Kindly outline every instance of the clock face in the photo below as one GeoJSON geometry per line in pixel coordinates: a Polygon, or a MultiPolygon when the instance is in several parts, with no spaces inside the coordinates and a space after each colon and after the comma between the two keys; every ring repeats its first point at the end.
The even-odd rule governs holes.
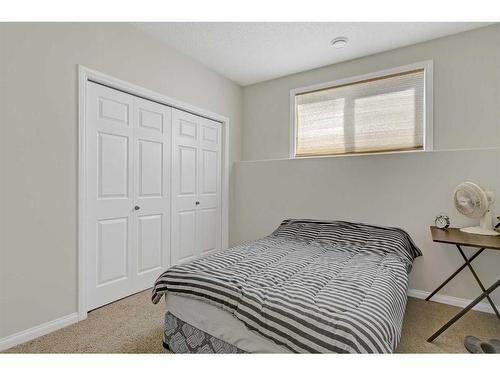
{"type": "Polygon", "coordinates": [[[435,222],[436,226],[441,229],[444,229],[448,227],[450,223],[450,220],[448,216],[444,215],[440,215],[436,217],[435,222]]]}

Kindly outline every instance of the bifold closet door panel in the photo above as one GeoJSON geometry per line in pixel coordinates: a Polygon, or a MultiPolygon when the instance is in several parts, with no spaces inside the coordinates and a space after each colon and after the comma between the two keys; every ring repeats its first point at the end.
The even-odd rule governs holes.
{"type": "Polygon", "coordinates": [[[199,126],[200,118],[188,113],[173,109],[172,114],[172,208],[172,264],[191,259],[198,254],[197,243],[197,204],[198,192],[199,126]]]}
{"type": "Polygon", "coordinates": [[[207,251],[221,249],[221,124],[183,111],[172,109],[172,116],[172,264],[187,261],[207,251]]]}
{"type": "Polygon", "coordinates": [[[171,108],[166,106],[136,97],[134,101],[134,143],[135,155],[134,180],[135,184],[134,193],[134,260],[134,283],[135,291],[143,290],[151,287],[161,272],[170,265],[170,197],[169,193],[170,179],[171,108]]]}
{"type": "Polygon", "coordinates": [[[134,97],[100,85],[88,82],[86,115],[87,169],[87,226],[86,246],[88,263],[86,276],[87,284],[87,306],[90,310],[128,295],[133,288],[133,260],[134,200],[133,186],[134,134],[133,115],[134,97]]]}
{"type": "Polygon", "coordinates": [[[221,124],[207,119],[202,119],[200,123],[199,161],[198,198],[199,203],[198,208],[198,242],[199,252],[202,253],[221,249],[222,237],[221,194],[221,124]]]}
{"type": "Polygon", "coordinates": [[[151,287],[161,271],[170,265],[170,202],[171,108],[152,102],[88,81],[86,117],[87,167],[87,223],[86,227],[87,275],[87,304],[89,310],[151,287]]]}

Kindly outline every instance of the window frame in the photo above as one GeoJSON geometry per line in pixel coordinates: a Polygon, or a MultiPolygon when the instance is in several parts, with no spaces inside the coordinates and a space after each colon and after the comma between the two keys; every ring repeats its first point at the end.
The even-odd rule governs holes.
{"type": "Polygon", "coordinates": [[[326,157],[353,156],[394,153],[425,152],[433,150],[433,59],[420,62],[355,76],[349,77],[290,90],[290,126],[289,159],[296,159],[326,157]],[[423,150],[386,151],[363,153],[348,153],[328,155],[296,156],[297,126],[296,96],[301,94],[324,89],[333,88],[337,86],[353,84],[360,81],[381,78],[388,76],[409,72],[423,69],[424,73],[424,121],[423,128],[424,132],[423,141],[423,150]]]}

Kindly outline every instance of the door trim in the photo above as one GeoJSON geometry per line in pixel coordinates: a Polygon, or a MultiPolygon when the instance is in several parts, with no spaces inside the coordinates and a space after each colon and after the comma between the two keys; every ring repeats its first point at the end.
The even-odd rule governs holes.
{"type": "Polygon", "coordinates": [[[83,320],[87,318],[86,279],[86,257],[87,253],[86,234],[87,205],[86,194],[87,177],[86,172],[86,146],[86,115],[87,81],[91,81],[144,99],[152,101],[221,123],[222,139],[222,178],[221,205],[222,221],[221,225],[222,239],[222,248],[227,248],[228,244],[229,202],[229,118],[169,97],[103,73],[78,65],[78,135],[79,139],[78,166],[78,319],[83,320]]]}

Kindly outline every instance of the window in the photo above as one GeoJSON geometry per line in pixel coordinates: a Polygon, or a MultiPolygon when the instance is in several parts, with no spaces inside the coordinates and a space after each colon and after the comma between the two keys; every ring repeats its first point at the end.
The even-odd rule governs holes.
{"type": "Polygon", "coordinates": [[[432,64],[428,62],[377,73],[298,90],[291,90],[291,100],[293,111],[291,157],[319,156],[343,154],[420,150],[428,150],[432,148],[431,116],[430,107],[432,92],[431,70],[432,64]]]}

